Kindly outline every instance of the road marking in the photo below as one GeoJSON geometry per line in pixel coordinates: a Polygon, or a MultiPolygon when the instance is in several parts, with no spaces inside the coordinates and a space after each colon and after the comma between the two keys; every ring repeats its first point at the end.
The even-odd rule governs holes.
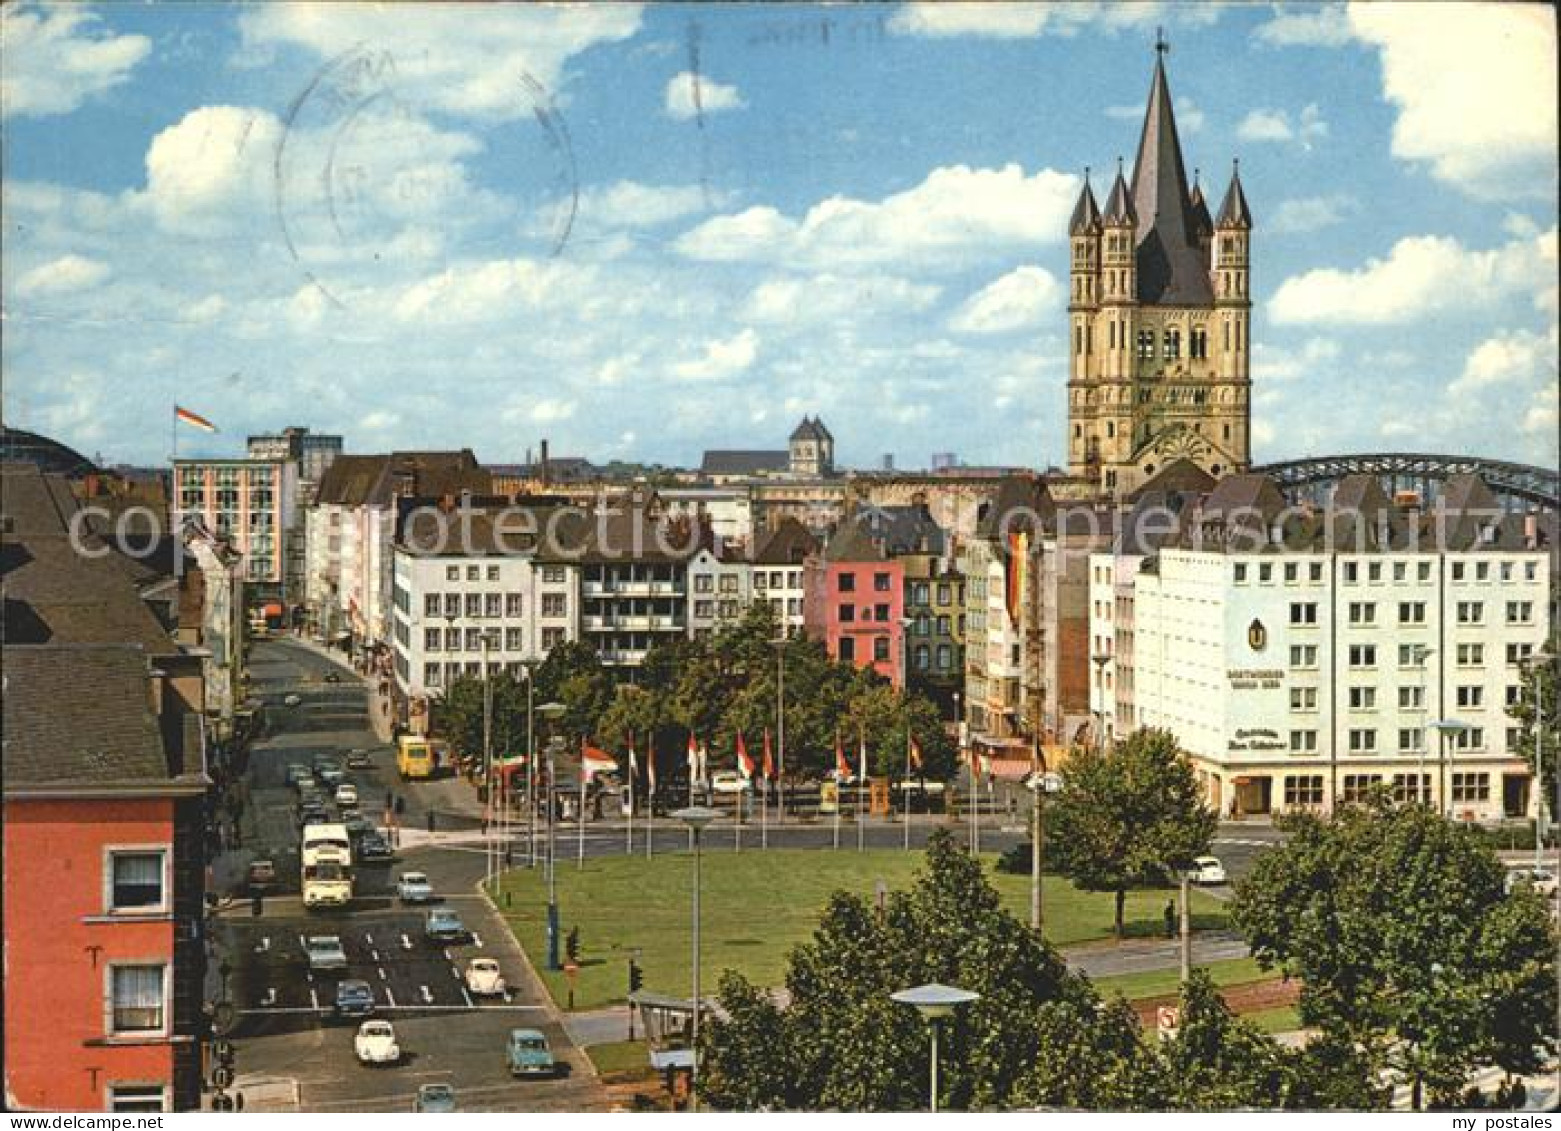
{"type": "Polygon", "coordinates": [[[319,1002],[316,990],[311,986],[309,993],[312,1007],[316,1011],[320,1010],[319,1002]]]}
{"type": "Polygon", "coordinates": [[[271,944],[270,935],[262,935],[260,944],[255,947],[255,953],[265,953],[269,951],[271,944]]]}
{"type": "Polygon", "coordinates": [[[460,982],[462,976],[458,968],[452,963],[451,970],[453,976],[460,982]]]}
{"type": "Polygon", "coordinates": [[[381,956],[377,950],[371,950],[371,956],[372,960],[377,963],[381,960],[381,956]]]}
{"type": "Polygon", "coordinates": [[[274,1005],[277,999],[277,990],[273,987],[268,987],[266,995],[261,1004],[265,1006],[274,1005]]]}
{"type": "Polygon", "coordinates": [[[382,980],[388,980],[386,973],[382,965],[381,967],[377,967],[378,974],[382,980]]]}
{"type": "Polygon", "coordinates": [[[388,1000],[389,1007],[393,1009],[398,1007],[391,989],[387,985],[386,990],[386,996],[388,1000]]]}
{"type": "MultiPolygon", "coordinates": [[[[431,1012],[469,1012],[466,1005],[413,1004],[382,1006],[378,1008],[384,1012],[426,1013],[431,1012]]],[[[319,1010],[303,1007],[272,1006],[268,1007],[257,1007],[238,1011],[241,1016],[319,1014],[319,1010]]],[[[538,1005],[494,1005],[486,1006],[484,1011],[527,1012],[546,1012],[545,1007],[538,1005]]]]}
{"type": "Polygon", "coordinates": [[[472,932],[472,939],[475,946],[479,948],[483,947],[483,943],[480,937],[476,932],[472,932]]]}
{"type": "Polygon", "coordinates": [[[404,933],[401,933],[401,940],[403,949],[408,951],[412,949],[412,943],[408,936],[404,933]]]}
{"type": "Polygon", "coordinates": [[[432,993],[427,985],[420,985],[420,993],[424,1002],[427,1003],[432,1003],[433,999],[432,993]]]}
{"type": "Polygon", "coordinates": [[[365,932],[364,936],[366,944],[371,948],[374,946],[374,942],[372,934],[365,932]]]}
{"type": "Polygon", "coordinates": [[[470,995],[464,986],[462,986],[460,991],[465,1002],[468,1007],[475,1008],[475,1004],[470,995]]]}

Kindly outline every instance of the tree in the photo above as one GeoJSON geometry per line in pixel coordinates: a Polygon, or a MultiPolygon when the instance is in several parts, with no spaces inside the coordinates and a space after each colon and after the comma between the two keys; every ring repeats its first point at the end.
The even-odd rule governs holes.
{"type": "Polygon", "coordinates": [[[785,1010],[776,1010],[744,979],[724,978],[719,997],[722,1013],[702,1030],[703,1095],[715,1107],[868,1110],[918,1110],[926,1107],[927,1028],[914,1010],[889,1000],[894,991],[934,980],[975,990],[982,998],[943,1023],[942,1100],[952,1106],[1002,1106],[1013,1102],[1016,1083],[1032,1071],[1041,1048],[1040,1007],[1049,1002],[1068,1004],[1085,1023],[1097,1014],[1098,1000],[1083,977],[1069,972],[1057,953],[1004,910],[977,862],[942,829],[929,842],[925,866],[909,890],[890,894],[881,910],[856,895],[838,892],[831,900],[812,939],[792,951],[785,979],[791,1002],[785,1010]]]}
{"type": "Polygon", "coordinates": [[[1561,635],[1552,633],[1544,654],[1535,657],[1525,666],[1518,701],[1507,709],[1507,713],[1517,724],[1517,740],[1512,746],[1543,781],[1542,787],[1547,809],[1553,821],[1556,817],[1558,774],[1561,769],[1561,712],[1558,708],[1558,694],[1561,690],[1561,635]],[[1543,754],[1542,776],[1536,769],[1536,754],[1543,754]],[[1539,705],[1544,704],[1542,736],[1539,725],[1539,705]],[[1542,749],[1536,746],[1536,735],[1540,735],[1542,749]]]}
{"type": "Polygon", "coordinates": [[[1167,1087],[1167,1107],[1196,1111],[1233,1110],[1245,1108],[1278,1108],[1284,1099],[1286,1076],[1284,1058],[1277,1043],[1249,1024],[1234,1017],[1205,970],[1195,969],[1181,990],[1179,1023],[1175,1035],[1161,1046],[1162,1077],[1167,1087]]]}
{"type": "MultiPolygon", "coordinates": [[[[452,681],[435,707],[437,729],[459,754],[479,759],[483,749],[484,686],[481,677],[464,676],[452,681]]],[[[526,751],[528,718],[526,685],[508,672],[494,671],[491,675],[491,747],[495,757],[526,751]]]]}
{"type": "Polygon", "coordinates": [[[1208,848],[1217,824],[1216,815],[1203,804],[1194,772],[1169,732],[1145,729],[1124,738],[1109,752],[1093,747],[1076,751],[1062,770],[1063,789],[1048,807],[1048,854],[1056,867],[1086,890],[1115,892],[1115,926],[1118,937],[1123,936],[1126,890],[1163,881],[1183,869],[1208,848]]]}
{"type": "Polygon", "coordinates": [[[553,647],[535,673],[537,702],[555,701],[567,708],[561,718],[550,726],[552,733],[563,737],[572,744],[593,736],[598,721],[606,712],[614,697],[614,679],[602,666],[596,652],[590,645],[577,641],[566,641],[553,647]]]}
{"type": "Polygon", "coordinates": [[[1472,831],[1444,819],[1422,806],[1396,806],[1379,798],[1323,818],[1307,815],[1287,818],[1288,842],[1259,857],[1250,876],[1238,883],[1230,912],[1262,964],[1303,980],[1300,1009],[1303,1022],[1320,1028],[1342,1049],[1359,1049],[1375,1070],[1387,1070],[1412,1086],[1413,1102],[1456,1103],[1472,1069],[1492,1063],[1513,1073],[1534,1071],[1546,1047],[1555,1047],[1555,939],[1540,898],[1529,889],[1505,894],[1503,865],[1472,831]]]}
{"type": "Polygon", "coordinates": [[[1039,1046],[1035,1062],[1016,1084],[1011,1100],[1016,1106],[1065,1108],[1088,1110],[1155,1110],[1167,1107],[1167,1091],[1159,1060],[1145,1042],[1134,1011],[1119,995],[1103,1008],[1087,1009],[1068,1001],[1046,1002],[1038,1011],[1039,1046]]]}

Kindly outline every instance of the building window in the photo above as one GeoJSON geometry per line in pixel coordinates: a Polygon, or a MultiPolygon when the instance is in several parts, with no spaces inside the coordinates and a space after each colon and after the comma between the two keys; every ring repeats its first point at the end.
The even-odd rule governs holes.
{"type": "Polygon", "coordinates": [[[950,604],[952,599],[952,591],[949,583],[939,583],[936,591],[938,605],[942,606],[950,604]]]}
{"type": "Polygon", "coordinates": [[[458,581],[460,578],[460,568],[454,565],[446,566],[446,577],[447,581],[458,581]]]}
{"type": "Polygon", "coordinates": [[[938,644],[936,650],[936,666],[939,671],[947,671],[952,669],[953,665],[952,649],[950,645],[944,644],[938,644]]]}
{"type": "Polygon", "coordinates": [[[560,627],[548,627],[542,629],[542,646],[545,651],[549,651],[565,641],[565,630],[560,627]]]}
{"type": "Polygon", "coordinates": [[[1270,564],[1264,563],[1259,566],[1259,582],[1266,585],[1272,581],[1272,568],[1270,564]]]}
{"type": "Polygon", "coordinates": [[[1398,617],[1400,624],[1407,624],[1421,625],[1425,623],[1426,617],[1426,603],[1422,601],[1415,602],[1399,602],[1398,617]]]}
{"type": "Polygon", "coordinates": [[[839,658],[842,662],[851,663],[855,663],[855,640],[851,637],[845,637],[839,641],[839,658]]]}
{"type": "Polygon", "coordinates": [[[753,585],[756,590],[763,591],[767,589],[767,572],[762,570],[754,571],[753,578],[753,585]]]}
{"type": "Polygon", "coordinates": [[[1317,625],[1318,604],[1314,602],[1295,602],[1290,605],[1290,624],[1297,626],[1313,626],[1317,625]]]}
{"type": "Polygon", "coordinates": [[[1343,563],[1342,570],[1342,579],[1345,583],[1352,584],[1357,582],[1358,578],[1358,563],[1352,561],[1343,563]]]}
{"type": "Polygon", "coordinates": [[[1398,732],[1398,748],[1400,753],[1407,754],[1424,752],[1424,733],[1422,728],[1400,728],[1398,732]]]}
{"type": "Polygon", "coordinates": [[[123,1034],[162,1033],[165,1028],[165,983],[167,966],[160,965],[114,965],[110,967],[110,1034],[123,1034]]]}
{"type": "Polygon", "coordinates": [[[1375,614],[1376,604],[1372,602],[1351,602],[1348,609],[1349,621],[1350,625],[1371,625],[1375,623],[1375,614]]]}
{"type": "Polygon", "coordinates": [[[505,615],[512,618],[522,616],[524,607],[523,593],[507,593],[505,597],[505,615]]]}
{"type": "Polygon", "coordinates": [[[1351,753],[1362,754],[1375,753],[1377,749],[1376,740],[1376,730],[1367,728],[1349,729],[1348,740],[1348,748],[1351,753]]]}
{"type": "Polygon", "coordinates": [[[1431,650],[1420,644],[1400,644],[1398,650],[1398,663],[1401,668],[1420,668],[1424,666],[1424,662],[1431,650]]]}
{"type": "Polygon", "coordinates": [[[543,594],[542,599],[542,617],[563,617],[567,615],[567,596],[563,594],[543,594]]]}
{"type": "Polygon", "coordinates": [[[1178,360],[1180,356],[1180,348],[1181,342],[1179,328],[1167,328],[1164,333],[1163,338],[1164,355],[1167,360],[1178,360]]]}
{"type": "Polygon", "coordinates": [[[1483,687],[1478,685],[1460,685],[1456,691],[1456,700],[1459,708],[1476,709],[1483,706],[1483,687]]]}
{"type": "Polygon", "coordinates": [[[1348,652],[1349,666],[1353,668],[1376,667],[1376,645],[1351,645],[1348,652]]]}
{"type": "Polygon", "coordinates": [[[442,630],[438,628],[425,628],[424,647],[424,651],[436,651],[440,650],[442,642],[442,630]]]}
{"type": "Polygon", "coordinates": [[[723,593],[736,593],[738,590],[738,577],[734,574],[723,574],[719,580],[719,591],[723,593]]]}
{"type": "Polygon", "coordinates": [[[523,647],[523,629],[516,627],[505,628],[505,649],[509,651],[520,651],[523,647]]]}
{"type": "Polygon", "coordinates": [[[855,619],[855,607],[850,604],[842,604],[838,606],[838,616],[837,618],[840,623],[854,623],[855,619]]]}
{"type": "Polygon", "coordinates": [[[1399,804],[1407,804],[1428,803],[1430,798],[1430,774],[1395,774],[1392,780],[1392,799],[1399,804]]]}
{"type": "Polygon", "coordinates": [[[843,593],[850,592],[854,592],[856,588],[855,584],[856,578],[854,574],[848,573],[840,573],[837,579],[837,590],[843,593]]]}
{"type": "Polygon", "coordinates": [[[1315,752],[1317,748],[1317,730],[1290,730],[1289,735],[1290,752],[1295,753],[1308,753],[1315,752]]]}
{"type": "Polygon", "coordinates": [[[460,629],[456,628],[449,628],[446,632],[446,650],[453,651],[460,651],[462,647],[461,642],[462,638],[460,629]]]}
{"type": "Polygon", "coordinates": [[[465,631],[465,650],[473,652],[481,651],[485,637],[481,629],[468,627],[465,631]]]}
{"type": "Polygon", "coordinates": [[[890,643],[888,638],[884,636],[879,636],[874,638],[874,661],[880,663],[885,662],[889,660],[890,643]]]}
{"type": "Polygon", "coordinates": [[[444,615],[448,618],[453,618],[459,616],[461,612],[461,599],[459,594],[450,593],[445,595],[445,608],[444,615]]]}
{"type": "Polygon", "coordinates": [[[1349,705],[1351,710],[1374,710],[1376,705],[1376,689],[1372,687],[1350,687],[1349,692],[1349,705]]]}
{"type": "Polygon", "coordinates": [[[1456,608],[1457,623],[1463,625],[1478,625],[1483,623],[1483,602],[1458,602],[1456,608]]]}
{"type": "Polygon", "coordinates": [[[889,605],[885,603],[880,603],[873,606],[873,619],[878,622],[885,623],[889,621],[889,605]]]}
{"type": "Polygon", "coordinates": [[[486,577],[488,581],[496,582],[500,580],[500,567],[495,564],[491,564],[486,567],[486,577]]]}
{"type": "Polygon", "coordinates": [[[930,656],[931,654],[929,646],[925,644],[918,644],[913,651],[914,665],[918,671],[924,671],[928,670],[930,663],[930,656]]]}
{"type": "Polygon", "coordinates": [[[483,599],[481,594],[470,593],[465,596],[465,617],[474,619],[482,617],[483,599]]]}
{"type": "Polygon", "coordinates": [[[1475,667],[1483,665],[1483,644],[1473,643],[1464,643],[1457,646],[1456,656],[1458,665],[1464,667],[1475,667]]]}
{"type": "Polygon", "coordinates": [[[696,600],[694,603],[694,617],[701,619],[712,619],[714,615],[714,602],[710,600],[696,600]]]}
{"type": "Polygon", "coordinates": [[[1506,647],[1506,663],[1510,666],[1517,666],[1526,664],[1530,660],[1533,650],[1533,643],[1508,643],[1506,647]]]}
{"type": "Polygon", "coordinates": [[[1382,577],[1382,564],[1379,562],[1372,562],[1368,564],[1368,580],[1372,583],[1377,583],[1381,581],[1382,577]]]}
{"type": "Polygon", "coordinates": [[[1152,329],[1140,329],[1137,336],[1138,348],[1138,359],[1143,360],[1153,360],[1155,356],[1155,335],[1152,329]]]}
{"type": "Polygon", "coordinates": [[[546,583],[563,583],[566,579],[566,571],[564,566],[544,566],[542,570],[542,580],[546,583]]]}
{"type": "Polygon", "coordinates": [[[891,589],[891,575],[886,572],[875,572],[873,577],[875,591],[882,592],[889,592],[891,589]]]}
{"type": "Polygon", "coordinates": [[[1508,602],[1506,606],[1506,620],[1508,624],[1533,624],[1533,601],[1521,601],[1519,602],[1508,602]]]}
{"type": "Polygon", "coordinates": [[[117,1083],[109,1085],[108,1110],[112,1112],[129,1113],[147,1113],[167,1111],[167,1087],[161,1083],[139,1084],[117,1083]]]}
{"type": "Polygon", "coordinates": [[[1233,579],[1235,584],[1245,584],[1247,579],[1247,565],[1238,563],[1233,566],[1233,579]]]}
{"type": "Polygon", "coordinates": [[[1311,669],[1317,666],[1318,649],[1317,645],[1290,645],[1290,665],[1295,668],[1311,669]]]}
{"type": "Polygon", "coordinates": [[[165,891],[166,850],[111,851],[109,855],[109,875],[108,910],[112,912],[149,912],[165,910],[167,906],[165,891]]]}
{"type": "Polygon", "coordinates": [[[1490,775],[1486,773],[1475,773],[1461,772],[1451,774],[1451,797],[1454,802],[1481,802],[1488,801],[1490,796],[1490,775]]]}
{"type": "Polygon", "coordinates": [[[1323,801],[1323,777],[1319,775],[1290,775],[1285,778],[1284,796],[1286,808],[1320,806],[1323,801]]]}
{"type": "Polygon", "coordinates": [[[424,616],[439,616],[442,605],[440,594],[435,593],[425,594],[424,611],[424,616]]]}
{"type": "Polygon", "coordinates": [[[714,584],[714,580],[712,576],[707,574],[700,574],[695,576],[694,581],[694,586],[695,592],[702,593],[708,593],[713,591],[714,584]]]}
{"type": "Polygon", "coordinates": [[[489,593],[484,595],[484,613],[486,617],[496,619],[501,616],[502,601],[503,595],[496,593],[489,593]]]}
{"type": "Polygon", "coordinates": [[[1365,801],[1370,791],[1382,783],[1382,775],[1372,774],[1348,774],[1343,777],[1342,799],[1344,803],[1359,803],[1365,801]]]}
{"type": "Polygon", "coordinates": [[[442,664],[435,662],[431,662],[424,665],[423,683],[426,687],[437,687],[441,684],[442,664]]]}
{"type": "Polygon", "coordinates": [[[1317,687],[1291,687],[1290,692],[1290,706],[1292,711],[1315,711],[1317,707],[1317,687]]]}
{"type": "Polygon", "coordinates": [[[1417,562],[1417,580],[1421,582],[1428,582],[1431,577],[1431,563],[1428,561],[1417,562]]]}
{"type": "Polygon", "coordinates": [[[476,581],[480,579],[481,573],[481,567],[474,565],[469,565],[466,569],[466,579],[469,581],[476,581]]]}
{"type": "Polygon", "coordinates": [[[939,615],[936,619],[936,630],[938,635],[942,636],[946,636],[950,635],[951,629],[951,624],[950,617],[946,615],[939,615]]]}
{"type": "Polygon", "coordinates": [[[1424,686],[1400,686],[1398,690],[1398,705],[1401,710],[1420,710],[1424,709],[1425,690],[1424,686]]]}
{"type": "Polygon", "coordinates": [[[1297,563],[1286,563],[1284,566],[1284,579],[1287,584],[1294,584],[1298,582],[1299,578],[1299,572],[1297,563]]]}
{"type": "Polygon", "coordinates": [[[1456,750],[1465,751],[1483,750],[1485,745],[1484,741],[1483,728],[1477,727],[1471,727],[1460,731],[1454,732],[1453,745],[1456,750]]]}

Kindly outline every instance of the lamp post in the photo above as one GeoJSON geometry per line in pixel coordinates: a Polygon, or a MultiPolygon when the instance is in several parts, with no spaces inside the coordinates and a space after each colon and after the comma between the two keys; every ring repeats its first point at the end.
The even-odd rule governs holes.
{"type": "Polygon", "coordinates": [[[788,640],[783,627],[781,638],[769,642],[776,649],[777,657],[777,777],[778,792],[777,823],[783,824],[785,817],[785,790],[784,786],[785,756],[785,650],[788,640]]]}
{"type": "Polygon", "coordinates": [[[522,662],[527,684],[527,724],[526,785],[525,804],[527,813],[528,867],[533,869],[536,864],[536,768],[537,754],[535,736],[535,691],[534,660],[522,662]]]}
{"type": "Polygon", "coordinates": [[[1418,746],[1417,773],[1415,795],[1416,800],[1422,800],[1421,793],[1426,794],[1423,800],[1429,801],[1429,790],[1427,786],[1425,770],[1425,731],[1427,727],[1428,706],[1427,677],[1427,659],[1435,653],[1435,649],[1422,645],[1416,647],[1415,654],[1419,676],[1419,714],[1422,732],[1418,746]]]}
{"type": "Polygon", "coordinates": [[[890,996],[892,1001],[914,1007],[928,1023],[931,1031],[929,1111],[936,1114],[938,1107],[939,1031],[941,1021],[954,1013],[958,1006],[971,1003],[979,999],[980,995],[974,992],[936,983],[930,983],[909,989],[894,992],[890,996]]]}
{"type": "Polygon", "coordinates": [[[498,871],[498,851],[491,743],[492,705],[490,666],[490,650],[496,630],[484,630],[481,637],[483,708],[483,746],[481,779],[484,785],[487,815],[487,833],[485,837],[488,883],[490,888],[498,871]]]}
{"type": "MultiPolygon", "coordinates": [[[[554,828],[555,761],[556,739],[550,733],[547,748],[547,769],[545,778],[547,847],[545,863],[547,886],[547,950],[548,968],[555,971],[561,969],[559,958],[559,919],[557,897],[554,828]]],[[[568,710],[562,703],[549,702],[537,709],[547,721],[556,720],[568,710]]]]}
{"type": "Polygon", "coordinates": [[[1038,772],[1031,775],[1029,786],[1032,792],[1032,816],[1033,820],[1031,874],[1031,927],[1038,937],[1042,936],[1043,916],[1042,877],[1044,842],[1044,815],[1047,796],[1060,792],[1063,786],[1062,776],[1054,772],[1038,772]]]}
{"type": "Polygon", "coordinates": [[[1111,661],[1111,656],[1103,651],[1092,655],[1091,660],[1095,667],[1096,676],[1094,694],[1091,699],[1099,704],[1095,713],[1097,722],[1096,743],[1097,748],[1104,749],[1106,744],[1105,714],[1106,702],[1104,682],[1104,668],[1111,661]]]}
{"type": "Polygon", "coordinates": [[[1450,736],[1468,732],[1471,728],[1467,722],[1454,718],[1434,720],[1430,725],[1439,735],[1438,806],[1438,811],[1450,819],[1452,811],[1447,792],[1447,741],[1450,736]]]}
{"type": "Polygon", "coordinates": [[[692,806],[674,812],[672,816],[682,822],[690,831],[693,844],[694,870],[692,896],[692,1050],[690,1076],[689,1111],[698,1111],[697,1089],[701,1000],[700,967],[701,933],[701,833],[718,815],[714,809],[703,806],[692,806]]]}

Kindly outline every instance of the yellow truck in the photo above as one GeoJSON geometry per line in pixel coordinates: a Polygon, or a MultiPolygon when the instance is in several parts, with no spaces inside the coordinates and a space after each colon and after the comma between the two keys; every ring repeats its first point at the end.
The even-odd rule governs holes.
{"type": "Polygon", "coordinates": [[[444,761],[442,754],[444,743],[423,736],[404,735],[399,738],[397,748],[397,771],[403,781],[432,779],[444,761]]]}

